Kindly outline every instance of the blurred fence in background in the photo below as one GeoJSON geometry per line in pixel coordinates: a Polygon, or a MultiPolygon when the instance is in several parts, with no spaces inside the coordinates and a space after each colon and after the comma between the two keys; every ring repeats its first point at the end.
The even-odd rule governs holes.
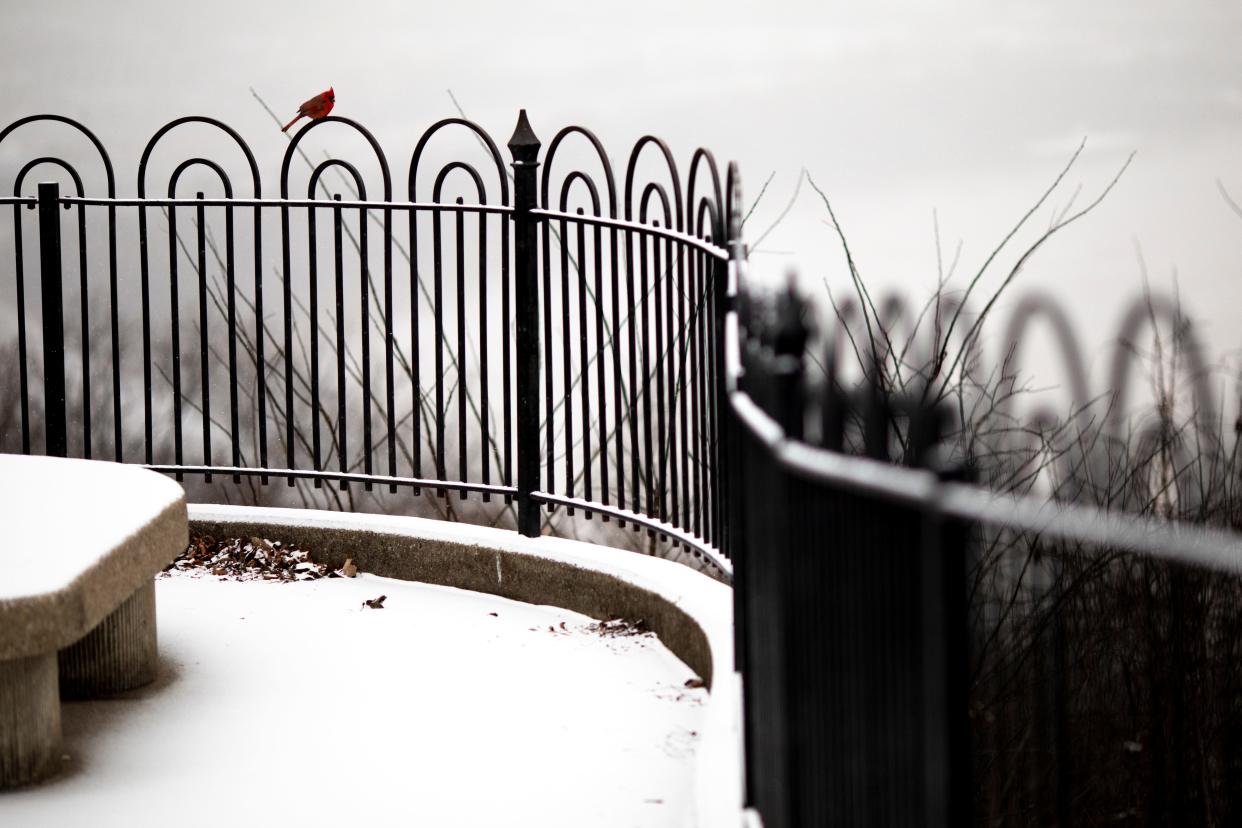
{"type": "MultiPolygon", "coordinates": [[[[843,385],[837,367],[845,336],[829,335],[816,355],[807,304],[790,288],[786,292],[742,291],[727,319],[731,417],[726,428],[733,514],[728,549],[734,564],[738,662],[744,682],[748,797],[768,826],[843,825],[1093,825],[1123,822],[1188,825],[1232,824],[1241,818],[1242,740],[1242,535],[1167,519],[1172,515],[1238,529],[1236,450],[1220,440],[1219,422],[1188,409],[1189,434],[1165,417],[1164,430],[1144,429],[1128,443],[1117,436],[1118,417],[1097,424],[1079,417],[1013,427],[1027,439],[1079,428],[1067,449],[1001,452],[987,421],[1011,415],[978,407],[1013,379],[987,370],[991,385],[962,383],[938,395],[936,377],[915,359],[899,361],[909,378],[896,380],[895,347],[884,330],[855,331],[860,379],[843,385]],[[990,491],[973,483],[982,474],[994,481],[1046,474],[1053,497],[990,491]],[[1096,500],[1133,507],[1129,513],[1097,508],[1096,500]],[[963,423],[959,411],[979,412],[963,423]]],[[[1212,403],[1201,376],[1189,384],[1200,406],[1212,403]]],[[[744,258],[734,262],[736,284],[746,285],[744,258]]]]}

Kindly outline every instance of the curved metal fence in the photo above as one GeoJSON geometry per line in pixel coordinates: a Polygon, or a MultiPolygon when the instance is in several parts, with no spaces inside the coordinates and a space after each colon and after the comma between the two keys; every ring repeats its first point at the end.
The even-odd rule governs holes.
{"type": "MultiPolygon", "coordinates": [[[[256,153],[234,129],[210,117],[181,117],[158,130],[141,153],[133,196],[121,196],[108,151],[86,126],[56,115],[26,117],[0,131],[0,150],[39,125],[76,134],[100,160],[93,172],[30,146],[18,149],[11,206],[12,280],[1,286],[0,335],[17,390],[0,410],[0,449],[137,462],[181,479],[232,483],[349,509],[357,491],[435,503],[449,519],[471,498],[528,536],[555,529],[554,517],[597,518],[647,552],[667,541],[735,588],[736,658],[743,679],[747,800],[768,827],[835,824],[1089,824],[1135,818],[1155,823],[1232,824],[1242,815],[1242,696],[1237,535],[1097,509],[1132,506],[1205,520],[1212,509],[1242,502],[1222,442],[1201,355],[1176,306],[1151,300],[1125,317],[1123,337],[1163,317],[1177,329],[1194,400],[1186,438],[1165,414],[1126,443],[1119,406],[1091,426],[1086,372],[1066,315],[1041,296],[1018,304],[991,387],[971,384],[980,330],[954,301],[914,315],[896,301],[837,308],[818,377],[808,375],[807,311],[792,291],[765,303],[748,284],[737,171],[696,150],[684,181],[669,146],[649,135],[635,143],[620,178],[595,134],[566,126],[544,148],[522,112],[505,157],[487,131],[462,117],[437,121],[415,143],[399,198],[381,145],[357,122],[335,116],[305,124],[281,151],[278,197],[266,195],[256,153]],[[1064,422],[1043,411],[1020,423],[1010,409],[1020,342],[1038,316],[1059,335],[1074,405],[1064,422]],[[975,422],[979,399],[1005,427],[976,445],[993,457],[991,492],[970,482],[979,464],[944,462],[944,401],[954,402],[961,422],[975,422]],[[888,329],[927,317],[942,339],[902,395],[883,380],[910,367],[888,329]],[[836,367],[847,346],[859,359],[863,381],[850,388],[836,367]],[[187,151],[186,131],[223,143],[223,156],[187,151]],[[343,158],[316,142],[329,133],[362,149],[343,158]],[[1048,499],[1023,494],[1040,474],[1051,480],[1048,499]],[[69,193],[52,181],[30,185],[45,167],[72,183],[69,193]],[[967,391],[944,394],[951,375],[967,391]]],[[[1124,401],[1130,359],[1119,349],[1104,395],[1124,401]]]]}
{"type": "MultiPolygon", "coordinates": [[[[1242,536],[1238,536],[1237,452],[1224,444],[1201,354],[1180,314],[1157,300],[1126,316],[1098,426],[1088,426],[1086,371],[1067,341],[1073,395],[1065,422],[1016,421],[1008,403],[987,415],[1016,434],[991,435],[970,395],[992,401],[1013,393],[1014,372],[979,369],[994,385],[938,399],[935,373],[895,361],[906,345],[840,314],[819,360],[808,329],[810,310],[793,290],[767,295],[746,284],[744,259],[737,259],[738,308],[726,318],[730,502],[735,503],[727,548],[734,562],[736,653],[743,680],[748,801],[768,828],[814,825],[1093,825],[1125,821],[1186,825],[1234,824],[1242,815],[1238,783],[1242,760],[1242,536]],[[1160,428],[1142,427],[1128,443],[1118,411],[1137,324],[1163,316],[1173,322],[1189,377],[1184,426],[1173,421],[1171,398],[1159,400],[1160,428]],[[1050,476],[1049,496],[984,489],[971,480],[985,471],[1000,482],[1050,476]],[[855,348],[863,370],[857,385],[843,380],[834,360],[843,347],[855,348]],[[893,377],[898,367],[912,370],[903,395],[893,377]],[[1170,520],[1175,514],[1216,528],[1170,520]],[[944,452],[951,434],[958,453],[944,452]]],[[[1011,366],[1028,315],[1049,315],[1048,302],[1020,302],[1001,360],[1011,366]]]]}
{"type": "Polygon", "coordinates": [[[355,120],[334,116],[306,123],[282,151],[276,197],[267,196],[255,153],[237,131],[213,117],[180,117],[157,130],[140,154],[133,197],[119,196],[113,162],[94,132],[72,119],[52,115],[24,117],[0,131],[0,147],[41,125],[71,130],[87,140],[104,172],[104,192],[90,192],[77,167],[63,158],[37,154],[16,172],[12,194],[0,202],[12,206],[13,304],[0,323],[14,332],[20,438],[11,449],[94,458],[133,462],[182,478],[251,478],[328,489],[471,495],[513,504],[513,523],[527,535],[541,533],[540,510],[602,518],[683,548],[726,580],[730,565],[719,553],[719,346],[726,253],[720,171],[710,151],[694,152],[685,183],[666,143],[646,135],[631,152],[621,188],[602,143],[578,125],[558,131],[545,153],[522,112],[506,158],[485,129],[463,118],[444,118],[422,133],[409,160],[404,193],[396,197],[388,159],[375,137],[355,120]],[[49,166],[70,176],[72,191],[45,182],[29,195],[33,171],[49,166]],[[187,131],[200,142],[224,141],[219,156],[185,155],[187,131]],[[341,158],[315,140],[331,133],[331,150],[352,137],[362,153],[341,158]],[[459,133],[448,156],[443,136],[459,133]]]}

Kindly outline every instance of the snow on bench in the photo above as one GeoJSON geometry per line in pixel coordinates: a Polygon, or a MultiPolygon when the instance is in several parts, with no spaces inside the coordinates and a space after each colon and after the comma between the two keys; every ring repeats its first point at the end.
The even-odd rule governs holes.
{"type": "Polygon", "coordinates": [[[0,689],[0,789],[32,783],[55,772],[60,763],[60,698],[86,698],[133,689],[155,678],[156,648],[154,577],[186,547],[188,534],[184,492],[175,482],[154,472],[115,463],[0,454],[0,689]]]}

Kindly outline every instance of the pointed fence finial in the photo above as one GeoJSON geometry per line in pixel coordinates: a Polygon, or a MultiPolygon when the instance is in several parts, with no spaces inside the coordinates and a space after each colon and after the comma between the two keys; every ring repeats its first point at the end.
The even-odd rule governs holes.
{"type": "Polygon", "coordinates": [[[775,354],[794,357],[801,363],[806,344],[812,333],[807,318],[809,311],[805,301],[797,290],[795,273],[788,273],[785,289],[775,297],[773,312],[773,329],[771,335],[775,354]]]}
{"type": "Polygon", "coordinates": [[[794,274],[790,273],[784,290],[776,295],[772,306],[770,344],[775,359],[772,364],[774,387],[772,414],[789,438],[803,439],[805,419],[804,379],[803,375],[805,347],[811,332],[808,325],[806,304],[797,290],[794,274]]]}
{"type": "Polygon", "coordinates": [[[534,160],[540,147],[541,143],[531,128],[525,109],[521,109],[514,133],[507,144],[515,160],[525,162],[534,160]]]}
{"type": "Polygon", "coordinates": [[[736,162],[730,161],[728,167],[726,201],[726,214],[724,220],[727,244],[742,244],[743,209],[740,176],[740,172],[736,162]]]}

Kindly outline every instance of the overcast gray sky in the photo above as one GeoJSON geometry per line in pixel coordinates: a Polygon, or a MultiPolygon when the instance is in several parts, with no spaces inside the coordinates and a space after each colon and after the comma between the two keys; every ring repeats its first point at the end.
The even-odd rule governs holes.
{"type": "MultiPolygon", "coordinates": [[[[329,84],[338,92],[337,111],[370,125],[401,171],[422,128],[454,111],[446,89],[503,144],[521,106],[545,140],[567,122],[594,127],[622,169],[630,144],[646,131],[667,137],[684,165],[700,143],[739,163],[750,195],[774,171],[773,185],[749,228],[753,239],[782,210],[804,166],[833,199],[865,277],[926,292],[937,278],[931,211],[937,209],[946,252],[962,239],[962,273],[977,266],[1086,136],[1089,145],[1058,206],[1081,184],[1080,204],[1104,185],[1132,150],[1139,155],[1117,189],[1096,214],[1059,237],[1023,272],[1022,281],[1071,301],[1098,354],[1122,309],[1117,298],[1140,287],[1135,242],[1141,244],[1155,287],[1169,288],[1175,268],[1185,303],[1204,325],[1217,352],[1238,348],[1237,316],[1242,305],[1242,225],[1217,192],[1218,177],[1242,199],[1242,7],[1222,0],[1113,0],[830,2],[701,3],[395,2],[234,2],[4,2],[0,2],[0,122],[41,110],[74,115],[96,130],[112,151],[126,193],[140,148],[159,124],[184,113],[215,114],[248,136],[272,185],[283,140],[247,90],[255,87],[284,114],[329,84]]],[[[753,257],[757,271],[775,274],[796,263],[807,285],[847,288],[845,265],[816,195],[805,185],[788,218],[753,257]]],[[[7,170],[31,149],[14,140],[0,148],[0,170],[7,170]]]]}

